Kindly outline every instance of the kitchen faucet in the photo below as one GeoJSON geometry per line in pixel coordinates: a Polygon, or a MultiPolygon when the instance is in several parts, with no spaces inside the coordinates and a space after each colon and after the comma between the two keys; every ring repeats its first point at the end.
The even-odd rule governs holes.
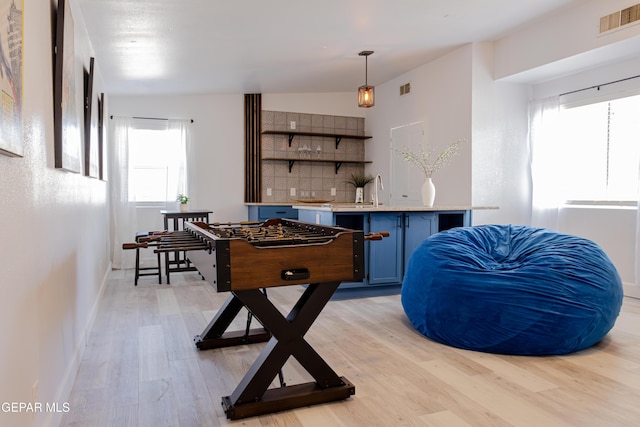
{"type": "Polygon", "coordinates": [[[382,180],[382,179],[380,174],[377,174],[374,181],[375,190],[374,197],[374,202],[373,200],[374,207],[378,207],[379,205],[378,190],[378,183],[379,181],[380,189],[383,190],[384,188],[382,180]]]}

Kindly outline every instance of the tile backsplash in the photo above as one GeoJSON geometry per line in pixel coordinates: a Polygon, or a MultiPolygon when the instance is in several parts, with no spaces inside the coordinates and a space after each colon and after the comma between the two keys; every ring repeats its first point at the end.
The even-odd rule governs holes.
{"type": "MultiPolygon", "coordinates": [[[[355,197],[354,187],[346,182],[352,174],[364,174],[364,163],[342,163],[336,174],[336,161],[350,161],[363,162],[365,158],[365,145],[368,140],[343,138],[336,149],[336,138],[332,136],[311,136],[295,135],[289,148],[289,136],[285,134],[263,134],[261,142],[262,163],[261,167],[262,189],[262,202],[271,203],[289,203],[302,199],[329,200],[339,202],[353,202],[355,197]],[[289,173],[289,160],[294,161],[289,173]],[[335,189],[335,195],[331,194],[331,188],[335,189]],[[290,189],[295,189],[295,196],[290,189]]],[[[363,136],[365,127],[364,118],[262,110],[262,131],[303,132],[363,136]],[[296,129],[291,129],[294,121],[296,129]]]]}

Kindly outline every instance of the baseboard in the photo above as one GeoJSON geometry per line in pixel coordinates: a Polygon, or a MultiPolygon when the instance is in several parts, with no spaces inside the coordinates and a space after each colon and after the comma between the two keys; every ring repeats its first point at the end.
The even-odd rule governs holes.
{"type": "Polygon", "coordinates": [[[398,295],[401,291],[401,285],[396,285],[370,286],[351,287],[339,288],[331,298],[332,301],[352,299],[374,297],[381,296],[398,295]]]}
{"type": "Polygon", "coordinates": [[[640,299],[640,286],[630,283],[623,283],[623,291],[625,296],[640,299]]]}
{"type": "MultiPolygon", "coordinates": [[[[86,347],[97,316],[98,309],[104,295],[109,275],[112,267],[109,263],[101,284],[96,300],[95,300],[88,319],[66,371],[62,382],[56,394],[56,401],[61,407],[64,402],[68,402],[86,347]]],[[[43,420],[43,426],[59,426],[62,420],[63,412],[47,412],[47,418],[43,420]]]]}

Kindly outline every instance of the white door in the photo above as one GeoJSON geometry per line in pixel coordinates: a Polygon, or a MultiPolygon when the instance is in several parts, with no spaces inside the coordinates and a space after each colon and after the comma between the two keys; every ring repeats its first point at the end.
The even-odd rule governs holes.
{"type": "Polygon", "coordinates": [[[391,173],[390,186],[390,202],[391,206],[413,206],[422,204],[421,189],[425,179],[422,171],[403,160],[402,156],[395,151],[397,149],[409,149],[417,153],[424,144],[424,136],[423,121],[397,127],[391,129],[390,157],[391,161],[390,169],[391,173]]]}

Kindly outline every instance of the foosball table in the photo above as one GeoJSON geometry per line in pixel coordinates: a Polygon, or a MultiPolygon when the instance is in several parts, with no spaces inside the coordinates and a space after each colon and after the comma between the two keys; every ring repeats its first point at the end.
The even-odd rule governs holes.
{"type": "MultiPolygon", "coordinates": [[[[227,419],[237,419],[316,404],[346,399],[355,394],[355,386],[344,377],[338,376],[303,337],[343,281],[361,281],[364,273],[364,240],[380,240],[386,233],[366,235],[362,232],[339,227],[323,226],[284,219],[272,219],[261,223],[209,224],[188,221],[184,226],[190,243],[186,243],[184,233],[177,237],[177,243],[207,282],[219,292],[230,292],[230,296],[202,333],[194,338],[196,347],[201,350],[268,341],[266,346],[231,395],[221,398],[227,419]],[[285,318],[267,297],[267,288],[290,285],[307,285],[301,296],[285,318]],[[282,368],[291,355],[308,371],[315,381],[303,384],[285,385],[282,379],[282,368]],[[244,307],[250,312],[245,331],[226,331],[244,307]],[[263,327],[251,329],[250,324],[251,315],[255,317],[263,327]],[[280,379],[280,387],[268,389],[277,375],[280,379]]],[[[171,245],[163,246],[160,241],[158,250],[171,250],[171,245]]]]}

